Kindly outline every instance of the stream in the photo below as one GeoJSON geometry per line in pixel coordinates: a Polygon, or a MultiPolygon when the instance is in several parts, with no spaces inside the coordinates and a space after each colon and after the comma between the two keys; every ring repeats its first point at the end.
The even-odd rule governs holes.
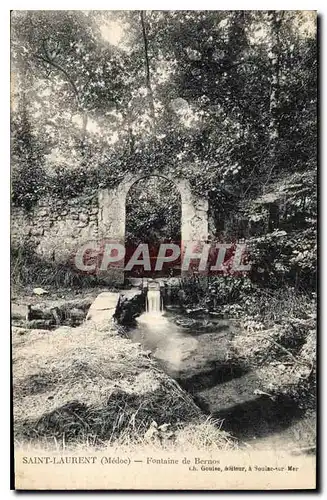
{"type": "Polygon", "coordinates": [[[129,335],[132,340],[141,344],[146,350],[150,350],[160,366],[186,390],[192,395],[195,401],[206,414],[223,421],[222,429],[228,431],[240,441],[240,445],[257,449],[286,449],[290,451],[311,452],[313,447],[315,432],[315,421],[313,415],[307,415],[291,401],[287,398],[275,400],[266,395],[256,394],[259,384],[255,371],[247,371],[240,366],[232,366],[228,359],[230,341],[240,328],[235,321],[203,317],[192,320],[175,308],[171,308],[164,312],[158,311],[146,312],[138,318],[136,327],[130,330],[129,335]]]}

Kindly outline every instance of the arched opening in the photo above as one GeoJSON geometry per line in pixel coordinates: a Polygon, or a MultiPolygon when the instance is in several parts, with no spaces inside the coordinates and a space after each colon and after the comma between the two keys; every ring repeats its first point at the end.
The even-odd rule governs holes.
{"type": "Polygon", "coordinates": [[[133,266],[132,269],[125,272],[125,276],[136,277],[146,277],[175,276],[180,274],[180,261],[179,259],[171,263],[164,263],[161,271],[155,271],[156,258],[158,254],[160,244],[165,243],[176,243],[180,248],[181,240],[181,195],[175,184],[166,178],[157,175],[153,175],[146,178],[141,178],[132,185],[127,193],[126,200],[125,246],[126,250],[125,263],[128,262],[135,251],[140,244],[147,244],[149,249],[151,266],[151,270],[145,270],[143,266],[133,266]]]}

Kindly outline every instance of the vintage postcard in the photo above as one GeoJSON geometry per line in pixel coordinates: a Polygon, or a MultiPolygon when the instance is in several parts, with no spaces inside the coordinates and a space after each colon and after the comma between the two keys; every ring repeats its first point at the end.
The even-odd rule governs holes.
{"type": "Polygon", "coordinates": [[[14,461],[12,488],[23,490],[316,490],[316,354],[317,104],[317,15],[316,11],[158,10],[13,10],[11,14],[11,243],[12,386],[14,461]]]}

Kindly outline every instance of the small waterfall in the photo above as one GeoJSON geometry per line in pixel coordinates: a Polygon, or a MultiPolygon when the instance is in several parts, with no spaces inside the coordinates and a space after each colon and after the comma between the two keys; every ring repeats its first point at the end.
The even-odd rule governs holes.
{"type": "Polygon", "coordinates": [[[163,312],[163,303],[161,295],[160,290],[148,290],[147,294],[146,303],[146,312],[150,314],[159,314],[163,312]]]}

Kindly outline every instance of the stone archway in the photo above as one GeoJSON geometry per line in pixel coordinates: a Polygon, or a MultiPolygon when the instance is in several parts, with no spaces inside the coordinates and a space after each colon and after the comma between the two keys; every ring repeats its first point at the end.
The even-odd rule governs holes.
{"type": "MultiPolygon", "coordinates": [[[[191,241],[202,242],[208,240],[208,204],[207,200],[192,193],[188,179],[176,178],[164,173],[155,171],[148,175],[143,175],[127,174],[123,180],[116,188],[110,189],[103,189],[99,191],[98,200],[99,209],[98,222],[98,235],[99,239],[109,239],[122,244],[125,242],[126,202],[127,193],[134,184],[143,178],[150,176],[155,176],[162,177],[174,183],[181,196],[181,238],[183,242],[191,241]]],[[[119,279],[122,282],[124,278],[123,270],[119,279]]]]}

